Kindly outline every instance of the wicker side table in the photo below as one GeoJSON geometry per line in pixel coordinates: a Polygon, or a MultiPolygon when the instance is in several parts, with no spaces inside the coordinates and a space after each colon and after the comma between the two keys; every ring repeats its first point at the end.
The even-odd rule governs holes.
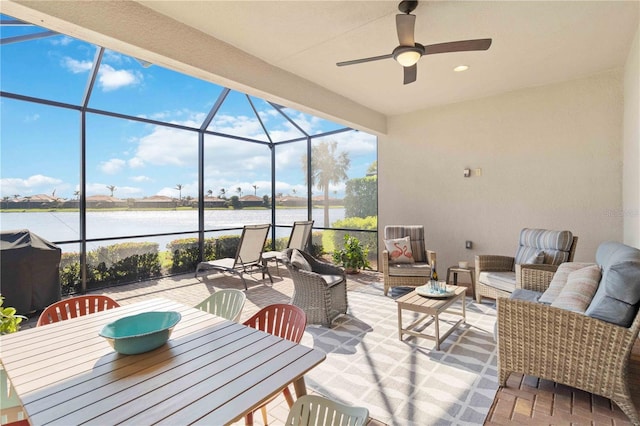
{"type": "Polygon", "coordinates": [[[475,299],[475,267],[460,268],[460,267],[456,265],[448,268],[446,280],[447,284],[458,285],[458,273],[464,273],[469,274],[470,280],[470,284],[465,283],[460,285],[467,287],[466,294],[467,295],[475,299]],[[450,275],[453,274],[453,282],[450,281],[450,275]]]}

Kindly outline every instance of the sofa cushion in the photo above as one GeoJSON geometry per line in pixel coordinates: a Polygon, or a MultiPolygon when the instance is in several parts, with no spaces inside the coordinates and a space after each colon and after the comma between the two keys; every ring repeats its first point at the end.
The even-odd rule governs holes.
{"type": "Polygon", "coordinates": [[[544,251],[540,250],[526,260],[525,264],[543,264],[544,262],[544,251]]]}
{"type": "Polygon", "coordinates": [[[588,266],[594,265],[593,263],[575,262],[566,262],[558,266],[558,268],[554,274],[548,287],[539,300],[540,303],[548,304],[552,304],[558,295],[559,295],[566,283],[570,273],[579,270],[588,266]]]}
{"type": "Polygon", "coordinates": [[[539,229],[524,228],[520,233],[519,246],[516,253],[515,260],[515,264],[525,264],[533,256],[542,250],[544,253],[544,264],[558,265],[569,260],[569,253],[573,240],[573,234],[569,231],[558,231],[539,229]]]}
{"type": "Polygon", "coordinates": [[[431,274],[431,267],[426,263],[415,262],[411,264],[390,264],[388,270],[388,276],[399,276],[420,277],[424,277],[429,278],[431,274]]]}
{"type": "Polygon", "coordinates": [[[323,280],[327,283],[328,287],[331,287],[342,282],[343,280],[343,276],[339,275],[330,275],[322,274],[321,276],[323,280]]]}
{"type": "Polygon", "coordinates": [[[550,306],[576,312],[584,313],[591,301],[598,287],[601,276],[601,271],[599,265],[592,265],[569,273],[566,283],[559,294],[550,306]]]}
{"type": "Polygon", "coordinates": [[[537,291],[525,289],[518,288],[513,291],[509,299],[522,300],[537,303],[542,293],[537,291]]]}
{"type": "Polygon", "coordinates": [[[410,237],[407,237],[385,240],[384,241],[386,249],[388,253],[389,259],[389,263],[414,263],[415,261],[413,255],[411,246],[410,237]]]}
{"type": "Polygon", "coordinates": [[[602,267],[602,279],[595,295],[585,314],[589,316],[626,327],[630,326],[636,314],[640,300],[640,250],[617,242],[603,242],[598,248],[596,254],[596,262],[602,267]]]}
{"type": "Polygon", "coordinates": [[[498,272],[484,271],[479,274],[478,279],[479,282],[487,286],[495,288],[502,291],[511,292],[515,290],[516,283],[515,272],[498,272]]]}

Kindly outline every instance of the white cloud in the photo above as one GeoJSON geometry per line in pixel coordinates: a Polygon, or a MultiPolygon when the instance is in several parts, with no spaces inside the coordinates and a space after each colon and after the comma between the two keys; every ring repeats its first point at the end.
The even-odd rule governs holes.
{"type": "Polygon", "coordinates": [[[122,87],[134,85],[138,84],[142,79],[142,75],[138,72],[127,70],[117,70],[106,64],[102,64],[99,71],[98,82],[103,91],[109,91],[118,89],[122,87]]]}
{"type": "Polygon", "coordinates": [[[23,120],[24,123],[32,123],[40,119],[40,115],[36,113],[31,115],[25,116],[25,118],[23,120]]]}
{"type": "Polygon", "coordinates": [[[104,173],[113,175],[118,173],[122,171],[126,164],[125,160],[114,158],[100,163],[99,170],[104,173]]]}
{"type": "MultiPolygon", "coordinates": [[[[113,185],[117,187],[114,191],[114,197],[121,198],[132,198],[141,196],[144,192],[141,188],[135,187],[113,185]]],[[[111,191],[107,188],[111,184],[103,183],[88,183],[86,186],[87,196],[98,195],[110,195],[111,191]]]]}
{"type": "Polygon", "coordinates": [[[4,178],[0,179],[0,188],[1,196],[13,198],[14,195],[20,195],[22,196],[43,193],[49,194],[58,187],[64,185],[63,180],[42,175],[34,175],[25,179],[19,178],[4,178]]]}
{"type": "Polygon", "coordinates": [[[140,168],[145,166],[145,165],[144,161],[141,158],[135,157],[129,160],[128,161],[129,167],[134,168],[140,168]]]}
{"type": "Polygon", "coordinates": [[[63,57],[63,66],[70,71],[75,74],[91,71],[93,65],[92,61],[79,61],[75,59],[68,57],[63,57]]]}
{"type": "Polygon", "coordinates": [[[134,176],[130,178],[132,181],[137,182],[149,182],[153,181],[150,177],[142,175],[138,176],[134,176]]]}

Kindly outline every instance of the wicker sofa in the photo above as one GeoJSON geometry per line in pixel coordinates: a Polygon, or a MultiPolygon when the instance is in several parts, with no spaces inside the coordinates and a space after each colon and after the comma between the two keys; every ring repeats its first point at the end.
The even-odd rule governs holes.
{"type": "MultiPolygon", "coordinates": [[[[543,292],[554,285],[545,271],[528,270],[522,277],[522,290],[515,291],[510,298],[499,298],[497,304],[498,373],[500,386],[505,386],[510,373],[520,373],[550,380],[609,398],[615,402],[634,424],[640,424],[637,408],[632,401],[628,381],[628,369],[631,352],[639,333],[640,325],[640,250],[616,242],[606,242],[599,246],[596,255],[596,268],[601,274],[600,281],[595,282],[594,294],[583,313],[538,302],[543,292]]],[[[568,286],[572,276],[570,272],[566,280],[568,286]]],[[[578,282],[578,289],[582,289],[583,283],[578,282]]],[[[560,268],[556,274],[561,275],[560,268]]]]}
{"type": "Polygon", "coordinates": [[[348,305],[346,283],[346,276],[344,270],[334,265],[319,261],[308,253],[292,248],[283,251],[282,262],[286,267],[293,281],[294,289],[291,304],[298,306],[306,313],[308,324],[319,324],[330,327],[333,320],[338,316],[347,312],[348,305]]]}
{"type": "Polygon", "coordinates": [[[494,299],[501,297],[508,297],[517,288],[521,288],[522,275],[525,269],[533,270],[532,276],[547,279],[553,275],[560,263],[573,261],[578,238],[569,231],[557,231],[541,229],[525,228],[520,231],[519,243],[515,256],[491,255],[476,255],[475,260],[475,287],[476,301],[480,303],[483,297],[494,299]]]}

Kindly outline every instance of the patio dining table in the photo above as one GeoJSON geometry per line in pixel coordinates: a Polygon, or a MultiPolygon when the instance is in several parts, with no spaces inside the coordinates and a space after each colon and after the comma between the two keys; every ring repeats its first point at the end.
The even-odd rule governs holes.
{"type": "Polygon", "coordinates": [[[96,424],[169,424],[229,424],[241,419],[292,382],[298,397],[306,393],[304,374],[325,359],[325,353],[166,299],[153,299],[0,337],[0,358],[32,425],[56,424],[65,425],[96,424]],[[104,325],[119,318],[146,311],[179,311],[183,317],[175,327],[168,343],[153,351],[136,355],[122,355],[114,352],[106,340],[98,335],[104,325]]]}

